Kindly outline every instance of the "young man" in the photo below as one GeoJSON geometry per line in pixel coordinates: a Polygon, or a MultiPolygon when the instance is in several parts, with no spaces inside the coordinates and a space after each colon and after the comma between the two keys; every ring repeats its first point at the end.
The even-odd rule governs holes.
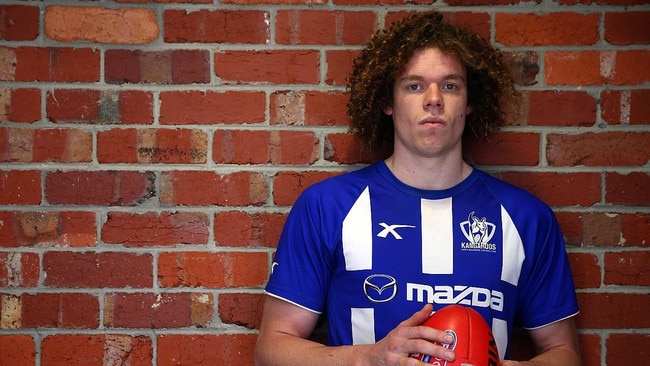
{"type": "MultiPolygon", "coordinates": [[[[307,189],[297,200],[285,224],[266,289],[267,296],[256,352],[257,365],[422,365],[409,354],[422,353],[453,361],[454,352],[433,342],[449,343],[444,331],[420,326],[432,311],[453,303],[470,306],[481,313],[493,330],[502,359],[509,358],[509,338],[514,324],[528,329],[540,353],[529,364],[570,366],[580,364],[573,317],[579,312],[561,233],[550,208],[529,194],[478,170],[463,161],[461,143],[464,130],[482,137],[505,120],[502,112],[517,94],[507,69],[496,50],[486,41],[472,33],[445,23],[438,12],[412,15],[373,35],[355,63],[349,82],[351,131],[372,149],[392,146],[392,156],[365,168],[324,181],[307,189]],[[312,342],[308,338],[322,313],[327,313],[328,346],[312,342]]],[[[506,360],[502,366],[525,364],[506,360]]]]}

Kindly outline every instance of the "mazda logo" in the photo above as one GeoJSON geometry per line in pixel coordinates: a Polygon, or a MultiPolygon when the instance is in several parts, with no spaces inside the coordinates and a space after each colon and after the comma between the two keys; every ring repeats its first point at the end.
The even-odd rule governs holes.
{"type": "Polygon", "coordinates": [[[383,303],[392,300],[397,294],[397,283],[395,278],[389,275],[381,274],[375,274],[367,277],[364,281],[364,293],[369,300],[376,303],[383,303]]]}

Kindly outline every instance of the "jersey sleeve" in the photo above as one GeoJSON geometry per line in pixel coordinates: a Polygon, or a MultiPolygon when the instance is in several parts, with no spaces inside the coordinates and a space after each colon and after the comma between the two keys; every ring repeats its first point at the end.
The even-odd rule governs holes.
{"type": "Polygon", "coordinates": [[[543,205],[535,222],[527,222],[531,229],[524,235],[528,236],[523,240],[534,241],[534,245],[527,246],[535,251],[530,254],[530,261],[526,267],[525,283],[520,283],[519,310],[519,321],[524,328],[531,329],[538,328],[572,316],[579,312],[572,275],[568,260],[562,233],[551,209],[543,205]]]}
{"type": "Polygon", "coordinates": [[[297,199],[288,216],[281,235],[273,262],[270,276],[265,289],[267,294],[293,303],[316,313],[321,313],[325,306],[333,257],[328,241],[323,235],[320,229],[322,225],[320,198],[316,191],[308,189],[297,199]]]}

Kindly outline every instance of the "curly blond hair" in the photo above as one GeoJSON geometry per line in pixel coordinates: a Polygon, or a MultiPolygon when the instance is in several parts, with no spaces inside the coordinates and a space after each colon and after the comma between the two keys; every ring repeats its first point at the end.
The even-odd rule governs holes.
{"type": "Polygon", "coordinates": [[[371,151],[393,146],[394,128],[391,116],[384,114],[383,108],[392,105],[394,83],[416,51],[423,48],[437,48],[456,57],[466,67],[468,91],[468,104],[472,106],[472,113],[467,115],[465,133],[471,133],[480,138],[486,138],[488,133],[505,122],[505,110],[515,105],[518,95],[507,64],[498,50],[482,37],[466,29],[447,23],[440,12],[431,11],[413,14],[393,23],[388,29],[380,29],[371,36],[360,55],[354,62],[353,69],[348,79],[347,89],[350,94],[348,105],[348,115],[350,119],[350,132],[357,136],[371,151]]]}

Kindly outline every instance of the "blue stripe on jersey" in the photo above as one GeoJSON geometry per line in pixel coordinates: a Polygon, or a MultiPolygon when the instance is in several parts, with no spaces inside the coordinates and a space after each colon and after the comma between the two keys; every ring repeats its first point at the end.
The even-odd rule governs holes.
{"type": "Polygon", "coordinates": [[[266,288],[266,292],[316,312],[328,312],[328,342],[333,345],[372,343],[382,338],[399,323],[410,316],[427,302],[433,303],[435,309],[455,303],[474,307],[492,325],[502,358],[508,353],[507,339],[515,322],[526,327],[537,327],[574,315],[578,309],[562,237],[551,210],[530,194],[475,169],[467,179],[451,189],[439,191],[425,191],[404,185],[393,176],[382,161],[366,168],[323,181],[309,188],[299,197],[287,219],[278,247],[272,273],[266,288]]]}

